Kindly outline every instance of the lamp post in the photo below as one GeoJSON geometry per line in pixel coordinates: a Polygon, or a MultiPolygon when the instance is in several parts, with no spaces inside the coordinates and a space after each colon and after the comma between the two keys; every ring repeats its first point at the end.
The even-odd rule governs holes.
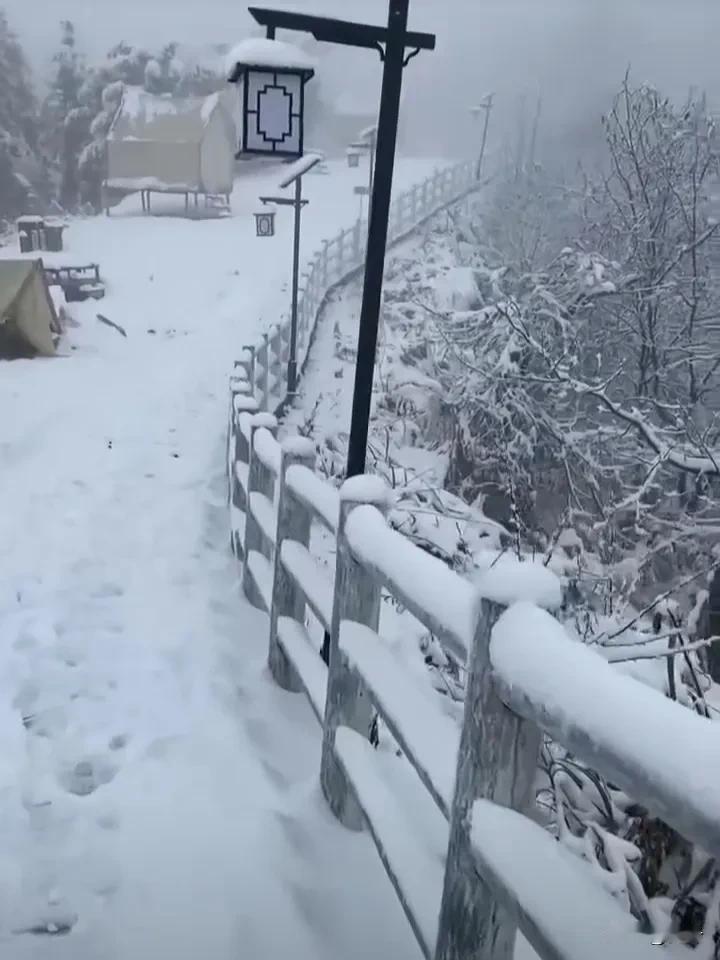
{"type": "MultiPolygon", "coordinates": [[[[292,291],[290,337],[287,373],[287,393],[290,398],[297,392],[297,339],[298,323],[301,216],[302,208],[309,202],[302,195],[302,177],[325,158],[319,153],[311,153],[302,157],[292,164],[279,184],[280,190],[294,185],[294,195],[292,199],[283,196],[277,197],[260,197],[262,204],[275,204],[281,206],[292,206],[294,210],[294,232],[292,266],[292,291]]],[[[255,215],[259,222],[260,213],[255,215]]]]}
{"type": "Polygon", "coordinates": [[[487,140],[490,115],[493,105],[494,94],[491,93],[485,97],[481,103],[470,108],[470,112],[477,121],[484,112],[484,121],[482,137],[476,172],[476,179],[480,180],[487,140]]]}
{"type": "Polygon", "coordinates": [[[357,141],[350,143],[348,150],[348,166],[353,167],[359,166],[359,158],[363,153],[367,153],[369,158],[368,182],[367,187],[356,187],[355,191],[361,198],[361,218],[362,216],[362,196],[371,197],[373,189],[375,153],[377,146],[377,126],[371,126],[361,132],[357,141]]]}
{"type": "Polygon", "coordinates": [[[250,7],[249,11],[258,24],[266,28],[268,38],[274,38],[278,29],[309,33],[318,41],[379,50],[383,63],[383,79],[375,149],[374,166],[364,278],[346,476],[350,477],[364,472],[365,466],[382,289],[402,85],[403,68],[422,50],[434,50],[435,35],[407,31],[409,0],[389,0],[387,28],[291,12],[250,7]]]}

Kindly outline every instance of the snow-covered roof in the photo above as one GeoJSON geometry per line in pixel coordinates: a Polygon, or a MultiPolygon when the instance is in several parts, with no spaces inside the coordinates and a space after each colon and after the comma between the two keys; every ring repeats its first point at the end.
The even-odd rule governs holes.
{"type": "Polygon", "coordinates": [[[315,62],[305,51],[287,42],[262,38],[248,38],[235,46],[228,54],[226,60],[226,71],[232,77],[235,72],[237,65],[305,70],[315,70],[315,62]]]}
{"type": "Polygon", "coordinates": [[[138,87],[128,86],[124,89],[122,101],[108,135],[108,140],[129,140],[171,142],[199,142],[203,140],[205,130],[215,110],[220,104],[219,94],[214,94],[209,97],[175,98],[169,95],[153,95],[138,87]]]}

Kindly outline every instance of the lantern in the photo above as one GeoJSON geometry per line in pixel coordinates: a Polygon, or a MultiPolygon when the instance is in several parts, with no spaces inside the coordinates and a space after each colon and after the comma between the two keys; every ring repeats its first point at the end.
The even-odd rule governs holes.
{"type": "Polygon", "coordinates": [[[228,59],[229,81],[239,85],[241,112],[241,138],[238,155],[259,155],[297,158],[303,155],[304,131],[304,85],[314,74],[312,61],[304,52],[284,42],[268,39],[249,39],[235,47],[228,59]]]}
{"type": "Polygon", "coordinates": [[[271,237],[275,235],[275,211],[266,211],[255,213],[256,229],[256,237],[271,237]]]}
{"type": "Polygon", "coordinates": [[[353,151],[349,150],[347,153],[347,159],[349,168],[355,168],[359,167],[360,161],[360,155],[357,151],[353,151]]]}

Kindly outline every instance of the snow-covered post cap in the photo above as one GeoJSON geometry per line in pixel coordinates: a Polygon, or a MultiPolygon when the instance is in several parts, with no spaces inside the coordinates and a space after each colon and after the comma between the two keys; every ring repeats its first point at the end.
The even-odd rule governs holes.
{"type": "Polygon", "coordinates": [[[355,503],[375,506],[383,511],[387,509],[391,502],[391,491],[383,479],[374,475],[363,474],[345,480],[340,489],[340,501],[346,503],[355,503]]]}
{"type": "Polygon", "coordinates": [[[255,414],[252,419],[253,428],[254,427],[258,429],[263,428],[271,430],[271,431],[277,428],[278,422],[276,417],[271,413],[264,411],[262,411],[255,414]]]}
{"type": "Polygon", "coordinates": [[[477,571],[473,579],[478,595],[478,600],[487,599],[504,606],[510,606],[519,602],[531,603],[551,612],[558,610],[562,604],[562,585],[556,574],[539,561],[527,560],[521,561],[514,557],[503,555],[487,568],[477,571]]]}
{"type": "Polygon", "coordinates": [[[309,438],[301,436],[291,436],[283,439],[281,445],[283,452],[289,457],[299,460],[312,460],[315,456],[315,445],[309,438]]]}

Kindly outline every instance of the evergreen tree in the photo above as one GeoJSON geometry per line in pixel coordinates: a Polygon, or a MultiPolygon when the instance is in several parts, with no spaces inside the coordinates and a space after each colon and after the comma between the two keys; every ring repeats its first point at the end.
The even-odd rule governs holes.
{"type": "Polygon", "coordinates": [[[29,201],[43,192],[43,167],[38,154],[38,133],[36,119],[37,107],[32,85],[31,74],[21,46],[15,34],[10,28],[4,11],[0,10],[0,217],[12,217],[22,213],[29,201]]]}
{"type": "Polygon", "coordinates": [[[80,154],[90,135],[90,125],[93,113],[90,104],[84,103],[82,97],[87,76],[87,72],[83,59],[77,51],[74,25],[69,21],[61,21],[61,49],[53,58],[55,72],[51,90],[44,104],[43,115],[45,131],[45,149],[56,171],[59,182],[59,199],[64,209],[73,209],[78,201],[79,187],[78,163],[80,154]]]}

